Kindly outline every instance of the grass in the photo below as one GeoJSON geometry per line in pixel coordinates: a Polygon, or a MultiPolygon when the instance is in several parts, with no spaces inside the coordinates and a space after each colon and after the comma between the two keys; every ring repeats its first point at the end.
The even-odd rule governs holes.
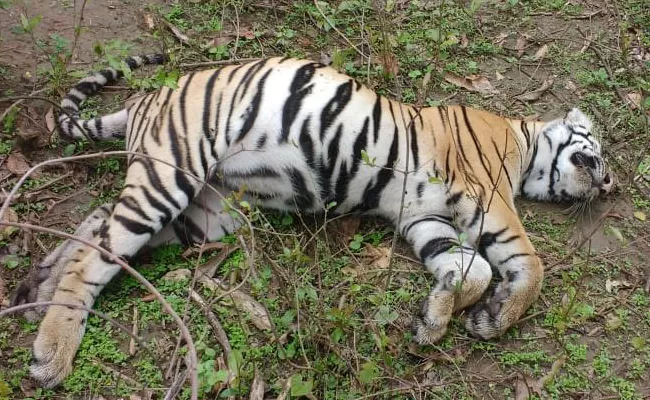
{"type": "MultiPolygon", "coordinates": [[[[247,278],[241,290],[255,301],[248,304],[197,284],[194,289],[208,301],[226,333],[233,351],[226,357],[203,310],[188,299],[188,279],[174,280],[164,277],[169,271],[191,269],[219,256],[217,251],[187,256],[181,246],[162,248],[140,261],[140,270],[187,321],[198,350],[200,387],[203,398],[248,397],[256,378],[265,381],[269,398],[282,396],[326,399],[399,398],[466,399],[516,397],[525,376],[540,385],[538,398],[643,398],[650,395],[649,296],[644,290],[648,228],[638,212],[649,213],[647,126],[642,110],[631,110],[623,101],[625,93],[643,93],[641,104],[648,108],[649,66],[626,55],[635,42],[627,34],[634,27],[646,49],[650,42],[649,22],[640,0],[616,0],[617,13],[598,1],[585,5],[562,1],[393,2],[377,5],[369,1],[309,2],[276,2],[273,8],[252,2],[230,0],[222,2],[182,2],[169,5],[150,4],[140,10],[180,28],[190,41],[181,47],[163,24],[155,23],[140,42],[162,45],[171,51],[171,64],[127,76],[127,85],[138,90],[174,85],[185,64],[280,54],[330,60],[334,66],[390,97],[426,105],[462,103],[518,117],[533,114],[556,115],[577,104],[595,117],[609,160],[622,183],[611,202],[617,203],[591,241],[575,252],[577,231],[590,231],[590,221],[563,214],[561,208],[520,203],[520,215],[540,255],[549,269],[543,293],[522,322],[499,340],[481,341],[468,337],[459,320],[453,319],[448,335],[436,346],[420,347],[413,344],[408,321],[433,283],[401,241],[390,275],[384,264],[394,236],[380,221],[365,221],[350,234],[340,234],[351,223],[267,213],[248,207],[258,243],[253,271],[248,270],[245,253],[238,249],[219,265],[217,276],[231,286],[247,278]],[[444,80],[445,73],[485,75],[500,92],[487,96],[461,90],[444,80]],[[555,83],[539,100],[528,104],[512,97],[537,88],[550,76],[555,83]],[[253,306],[269,315],[271,328],[262,328],[253,306]],[[535,54],[544,43],[550,47],[545,58],[535,59],[535,54]],[[526,37],[524,48],[516,49],[519,37],[526,37]]],[[[81,398],[99,394],[118,397],[150,391],[160,397],[171,382],[164,377],[179,336],[157,302],[150,301],[134,279],[124,276],[113,281],[97,302],[96,308],[130,327],[136,311],[139,334],[147,344],[131,356],[128,335],[95,316],[89,318],[87,332],[77,357],[73,374],[57,390],[25,390],[31,340],[38,326],[19,319],[0,319],[0,398],[81,398]]],[[[17,18],[16,29],[48,66],[37,71],[37,85],[58,101],[58,90],[68,88],[88,66],[71,66],[75,37],[43,33],[50,16],[31,15],[24,8],[25,19],[17,18]]],[[[70,208],[81,214],[119,194],[125,162],[114,158],[73,166],[74,177],[93,195],[70,208]]],[[[98,66],[114,65],[137,48],[153,51],[142,43],[98,37],[81,28],[78,42],[89,36],[98,66]]],[[[27,108],[24,104],[11,110],[1,124],[0,154],[25,150],[19,139],[27,108]]],[[[83,104],[83,116],[90,117],[119,109],[127,94],[124,90],[116,96],[95,98],[83,104]]],[[[91,152],[106,148],[81,142],[65,146],[55,142],[33,157],[91,152]]],[[[3,258],[10,285],[17,283],[31,260],[25,253],[3,258]]],[[[53,205],[45,201],[18,201],[12,208],[22,218],[35,220],[53,205]]],[[[25,194],[64,171],[55,168],[28,183],[25,194]]],[[[62,182],[48,189],[62,197],[77,189],[62,182]]],[[[6,246],[23,237],[15,233],[1,239],[6,246]]],[[[116,6],[135,12],[135,5],[125,1],[116,6]]],[[[52,237],[35,235],[50,248],[52,237]]],[[[232,235],[223,241],[235,246],[240,240],[232,235]]],[[[4,179],[2,187],[11,187],[16,177],[4,179]]],[[[0,91],[5,96],[21,89],[16,87],[0,91]]],[[[594,220],[605,211],[596,207],[594,220]]],[[[179,396],[188,398],[187,388],[179,396]]]]}

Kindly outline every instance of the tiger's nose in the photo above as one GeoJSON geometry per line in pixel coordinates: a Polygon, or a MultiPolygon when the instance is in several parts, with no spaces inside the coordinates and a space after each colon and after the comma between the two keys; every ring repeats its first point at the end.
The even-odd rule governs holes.
{"type": "Polygon", "coordinates": [[[606,173],[604,177],[600,186],[600,194],[605,194],[610,193],[614,186],[614,180],[610,173],[606,173]]]}

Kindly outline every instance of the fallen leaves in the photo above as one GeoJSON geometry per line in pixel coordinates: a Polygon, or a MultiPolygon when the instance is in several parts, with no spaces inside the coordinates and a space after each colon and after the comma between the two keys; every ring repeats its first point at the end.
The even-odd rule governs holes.
{"type": "Polygon", "coordinates": [[[552,87],[553,83],[553,79],[546,79],[538,89],[520,95],[513,97],[521,101],[527,102],[534,101],[538,100],[548,89],[552,87]]]}
{"type": "Polygon", "coordinates": [[[25,157],[22,153],[18,152],[12,152],[8,157],[6,161],[6,166],[9,171],[14,174],[20,176],[26,173],[30,168],[25,157]]]}
{"type": "Polygon", "coordinates": [[[515,380],[515,400],[526,400],[534,396],[538,396],[540,399],[542,395],[542,386],[540,382],[536,380],[531,376],[527,373],[519,373],[515,380]]]}
{"type": "Polygon", "coordinates": [[[537,61],[543,59],[546,55],[547,54],[549,49],[548,45],[544,44],[543,46],[539,48],[537,52],[535,53],[533,57],[533,61],[537,61]]]}
{"type": "Polygon", "coordinates": [[[444,79],[448,82],[472,92],[476,92],[485,95],[492,95],[498,93],[498,92],[492,85],[487,77],[480,75],[470,75],[463,77],[449,72],[444,74],[444,79]]]}

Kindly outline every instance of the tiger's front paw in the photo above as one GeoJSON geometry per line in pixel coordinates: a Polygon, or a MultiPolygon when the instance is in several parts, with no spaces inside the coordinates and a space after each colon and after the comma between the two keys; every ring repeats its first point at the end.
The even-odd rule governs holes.
{"type": "Polygon", "coordinates": [[[30,368],[31,376],[45,388],[53,388],[63,381],[72,370],[73,360],[84,332],[84,326],[81,319],[73,315],[75,310],[66,309],[63,312],[62,307],[52,307],[41,324],[38,335],[33,345],[33,362],[30,368]],[[52,316],[53,311],[59,315],[52,316]]]}
{"type": "Polygon", "coordinates": [[[439,341],[445,334],[453,311],[454,301],[454,295],[449,291],[433,291],[423,302],[421,308],[421,317],[414,319],[412,326],[415,341],[421,345],[430,345],[439,341]]]}
{"type": "Polygon", "coordinates": [[[499,336],[505,332],[511,324],[517,320],[519,313],[516,311],[520,308],[512,305],[516,302],[516,298],[511,297],[510,289],[507,282],[503,281],[495,288],[493,293],[477,303],[468,310],[465,322],[466,329],[473,335],[482,339],[490,339],[499,336]]]}

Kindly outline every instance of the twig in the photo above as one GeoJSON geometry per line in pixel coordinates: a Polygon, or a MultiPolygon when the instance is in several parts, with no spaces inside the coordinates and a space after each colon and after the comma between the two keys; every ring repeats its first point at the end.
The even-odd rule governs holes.
{"type": "Polygon", "coordinates": [[[178,65],[181,68],[191,68],[211,66],[233,65],[234,64],[250,62],[254,61],[258,61],[262,58],[241,58],[243,59],[231,60],[225,60],[211,61],[192,63],[186,63],[178,65]]]}
{"type": "MultiPolygon", "coordinates": [[[[26,100],[28,98],[21,98],[19,99],[18,99],[5,110],[0,117],[0,122],[2,122],[6,117],[8,115],[12,108],[19,106],[22,102],[26,100]]],[[[29,96],[29,97],[37,95],[47,90],[44,88],[31,92],[29,96]]]]}
{"type": "Polygon", "coordinates": [[[221,346],[223,350],[224,355],[226,359],[230,359],[232,349],[228,339],[227,335],[220,322],[216,316],[210,309],[207,303],[199,293],[192,289],[190,289],[190,295],[191,299],[197,303],[204,311],[206,317],[213,328],[215,336],[217,340],[221,346]]]}
{"type": "Polygon", "coordinates": [[[187,371],[183,370],[177,375],[172,384],[165,395],[164,400],[171,400],[176,398],[187,378],[187,371]]]}
{"type": "MultiPolygon", "coordinates": [[[[137,336],[138,334],[138,310],[137,306],[134,306],[133,310],[133,314],[132,331],[133,336],[137,336]]],[[[136,352],[137,347],[136,346],[136,342],[132,339],[129,344],[129,355],[133,356],[136,352]]]]}
{"type": "Polygon", "coordinates": [[[352,47],[362,58],[369,60],[370,57],[366,55],[355,45],[328,19],[323,12],[319,5],[317,0],[314,0],[314,4],[317,9],[323,18],[331,27],[336,33],[344,39],[346,43],[352,47]]]}

